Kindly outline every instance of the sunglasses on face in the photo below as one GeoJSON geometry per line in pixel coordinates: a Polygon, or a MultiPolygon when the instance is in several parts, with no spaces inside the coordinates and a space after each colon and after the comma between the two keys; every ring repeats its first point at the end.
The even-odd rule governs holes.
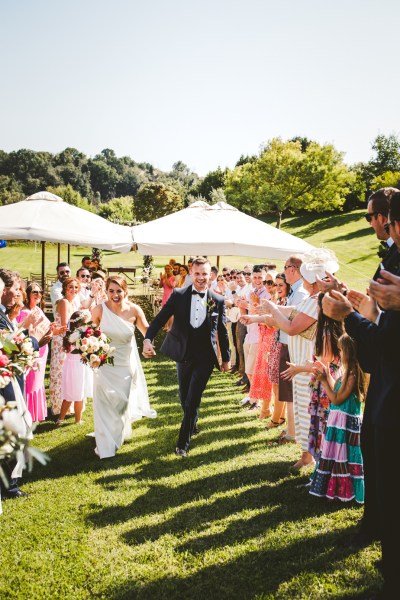
{"type": "Polygon", "coordinates": [[[31,294],[34,295],[42,295],[42,291],[40,291],[34,290],[36,291],[31,291],[31,294]]]}
{"type": "Polygon", "coordinates": [[[266,285],[270,285],[268,286],[274,285],[274,284],[273,280],[267,280],[266,283],[266,285]]]}
{"type": "Polygon", "coordinates": [[[91,278],[91,275],[87,274],[89,275],[82,275],[81,273],[80,277],[83,278],[91,278]]]}
{"type": "Polygon", "coordinates": [[[375,215],[376,218],[376,216],[381,213],[375,212],[371,212],[373,213],[366,213],[364,216],[364,217],[368,223],[371,223],[372,219],[375,215]]]}
{"type": "Polygon", "coordinates": [[[251,276],[252,273],[250,272],[243,272],[243,275],[246,276],[251,276]]]}
{"type": "Polygon", "coordinates": [[[384,223],[384,229],[387,234],[391,233],[390,232],[390,226],[394,226],[396,219],[392,221],[388,221],[385,225],[384,223]]]}

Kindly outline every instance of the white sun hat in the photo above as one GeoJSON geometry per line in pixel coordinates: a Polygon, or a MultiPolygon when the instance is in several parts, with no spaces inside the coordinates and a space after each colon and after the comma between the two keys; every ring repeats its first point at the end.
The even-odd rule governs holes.
{"type": "Polygon", "coordinates": [[[339,265],[335,254],[331,251],[325,248],[315,248],[303,256],[303,262],[300,268],[300,272],[302,276],[308,283],[312,284],[316,282],[316,276],[322,279],[322,278],[326,277],[326,272],[333,274],[339,270],[339,265]]]}

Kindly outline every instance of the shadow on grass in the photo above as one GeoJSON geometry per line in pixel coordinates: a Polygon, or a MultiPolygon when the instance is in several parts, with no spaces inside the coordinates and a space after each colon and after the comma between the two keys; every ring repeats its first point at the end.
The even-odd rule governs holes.
{"type": "Polygon", "coordinates": [[[365,221],[362,217],[363,212],[346,213],[324,213],[320,215],[314,221],[310,222],[310,215],[302,215],[290,219],[290,227],[301,229],[301,237],[303,238],[311,236],[321,232],[323,230],[344,226],[350,223],[359,222],[360,224],[360,231],[365,229],[367,233],[370,231],[370,227],[365,227],[365,221]]]}
{"type": "MultiPolygon", "coordinates": [[[[207,564],[203,567],[199,566],[196,572],[177,578],[172,575],[165,575],[148,584],[133,579],[111,586],[104,591],[104,596],[111,600],[129,600],[133,598],[153,598],[170,600],[183,597],[204,600],[204,598],[228,600],[237,599],[243,600],[259,598],[297,598],[324,597],[319,595],[309,596],[301,580],[307,572],[307,581],[311,583],[324,577],[324,583],[332,590],[332,597],[338,597],[335,593],[335,577],[330,586],[327,577],[340,569],[342,561],[351,554],[337,547],[343,535],[339,532],[316,532],[315,536],[310,536],[310,544],[306,547],[301,539],[288,544],[268,546],[265,539],[260,540],[260,549],[251,551],[239,556],[233,550],[231,559],[223,564],[207,564]]],[[[377,580],[366,581],[360,576],[352,581],[352,589],[346,597],[340,594],[340,598],[369,598],[380,589],[377,580]]],[[[186,554],[182,554],[183,561],[186,554]]]]}

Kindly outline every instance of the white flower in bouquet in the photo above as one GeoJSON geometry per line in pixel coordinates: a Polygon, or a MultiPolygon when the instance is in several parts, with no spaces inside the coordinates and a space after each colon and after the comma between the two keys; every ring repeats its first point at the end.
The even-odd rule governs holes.
{"type": "Polygon", "coordinates": [[[69,339],[70,342],[73,343],[79,342],[80,338],[80,334],[77,330],[70,334],[69,339]]]}

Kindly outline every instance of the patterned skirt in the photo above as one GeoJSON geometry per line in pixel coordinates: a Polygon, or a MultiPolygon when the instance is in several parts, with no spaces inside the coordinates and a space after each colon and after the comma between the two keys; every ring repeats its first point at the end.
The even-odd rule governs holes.
{"type": "Polygon", "coordinates": [[[355,500],[362,505],[364,501],[364,482],[363,463],[360,445],[361,417],[338,410],[331,410],[329,414],[326,433],[321,446],[321,455],[312,477],[310,493],[316,496],[345,501],[355,500]]]}

